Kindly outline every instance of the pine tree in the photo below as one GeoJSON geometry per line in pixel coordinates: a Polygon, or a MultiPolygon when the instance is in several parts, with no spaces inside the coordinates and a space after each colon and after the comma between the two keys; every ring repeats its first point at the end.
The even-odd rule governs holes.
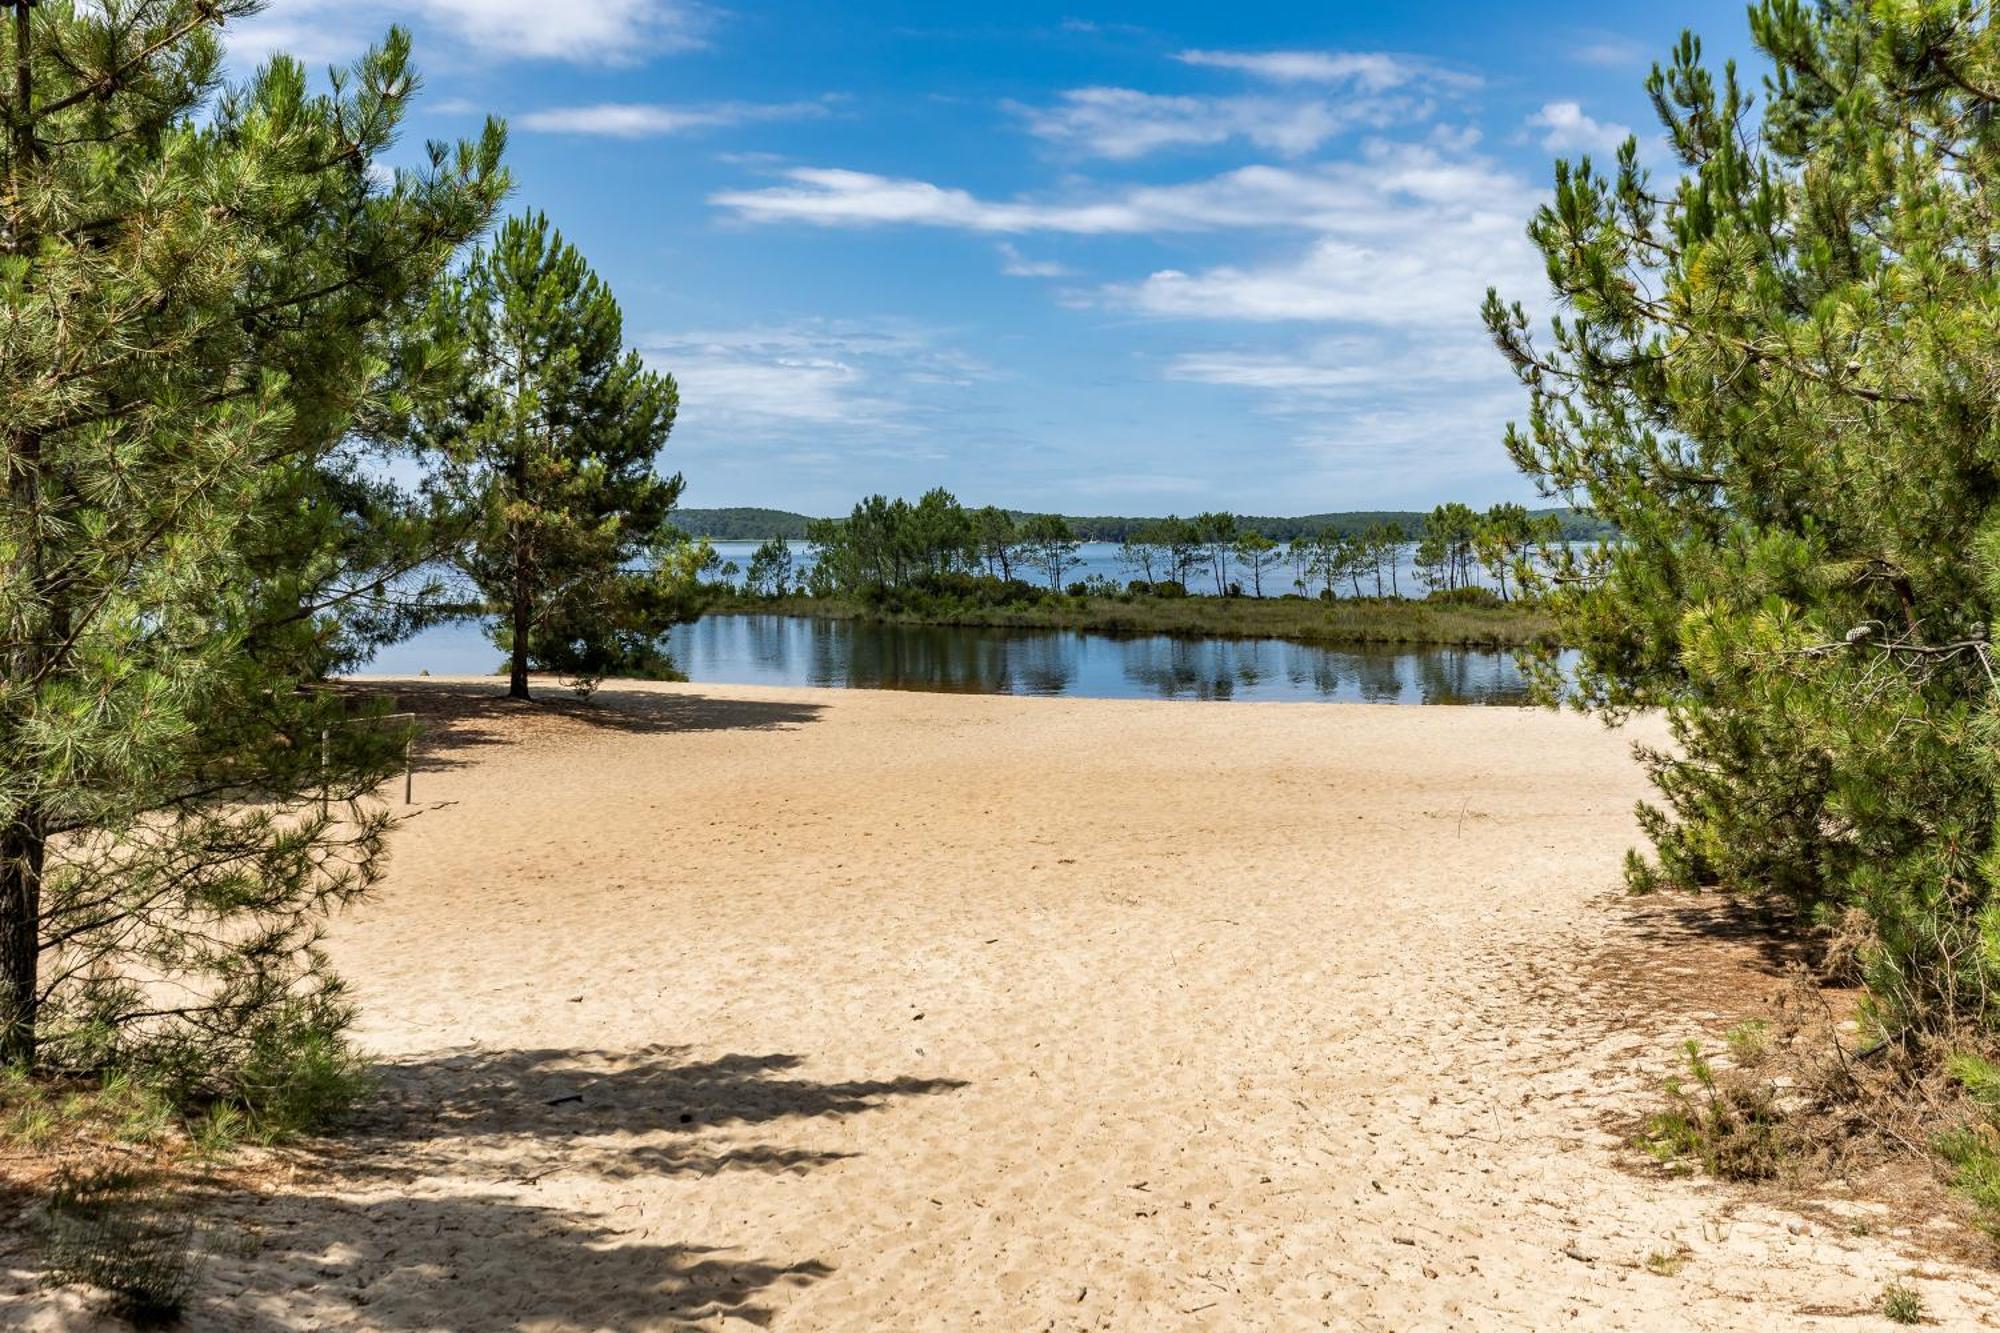
{"type": "Polygon", "coordinates": [[[1079,544],[1067,520],[1059,514],[1041,514],[1028,517],[1020,529],[1027,562],[1040,570],[1047,579],[1052,591],[1062,591],[1064,574],[1073,568],[1077,562],[1076,552],[1079,544]]]}
{"type": "Polygon", "coordinates": [[[1992,225],[2000,181],[2000,41],[1989,3],[1805,4],[1767,0],[1751,12],[1752,37],[1771,62],[1760,122],[1733,66],[1715,74],[1689,35],[1648,86],[1683,170],[1678,183],[1656,187],[1628,141],[1609,174],[1587,159],[1556,164],[1554,199],[1530,224],[1565,314],[1538,340],[1524,311],[1488,296],[1486,319],[1532,396],[1527,425],[1508,434],[1509,452],[1551,494],[1580,500],[1619,529],[1616,543],[1568,558],[1540,583],[1583,663],[1573,689],[1578,702],[1611,715],[1663,707],[1677,743],[1647,757],[1661,803],[1643,812],[1657,860],[1634,865],[1635,880],[1768,896],[1824,919],[1858,915],[1873,926],[1864,961],[1883,1035],[1902,1038],[1994,1027],[2000,987],[2000,849],[1995,846],[1997,687],[1989,634],[2000,595],[2000,256],[1992,225]]]}
{"type": "Polygon", "coordinates": [[[268,1079],[290,1051],[327,1048],[346,1015],[315,944],[323,915],[379,877],[390,819],[368,796],[395,763],[401,737],[348,719],[337,696],[299,689],[317,676],[342,599],[325,573],[345,562],[337,531],[314,527],[296,506],[329,484],[324,468],[351,432],[384,415],[396,334],[462,245],[485,227],[506,185],[496,124],[477,143],[432,147],[423,166],[382,181],[372,163],[392,141],[417,84],[400,31],[314,95],[298,63],[275,58],[240,87],[221,88],[219,28],[255,10],[246,0],[106,0],[93,4],[12,2],[0,153],[0,475],[0,1061],[87,1068],[138,1061],[163,1078],[226,1088],[248,1063],[268,1079]],[[286,581],[271,575],[288,558],[308,572],[286,581]]]}
{"type": "Polygon", "coordinates": [[[622,314],[610,290],[540,212],[504,221],[493,244],[469,266],[454,311],[467,332],[472,368],[466,400],[459,405],[467,483],[483,521],[465,553],[465,564],[497,618],[495,637],[510,656],[509,697],[527,699],[530,667],[554,671],[587,689],[606,674],[661,675],[672,671],[661,641],[666,631],[694,614],[694,575],[707,553],[668,522],[683,480],[658,475],[654,465],[674,422],[679,397],[672,377],[648,370],[638,353],[623,348],[622,314]]]}

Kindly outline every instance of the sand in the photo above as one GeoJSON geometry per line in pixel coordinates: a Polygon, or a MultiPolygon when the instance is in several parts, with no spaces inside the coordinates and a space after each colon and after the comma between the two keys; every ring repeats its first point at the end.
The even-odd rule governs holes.
{"type": "MultiPolygon", "coordinates": [[[[1166,703],[685,686],[615,687],[589,709],[521,709],[492,701],[490,683],[396,686],[437,717],[393,870],[378,897],[336,922],[329,945],[361,1008],[360,1039],[384,1061],[382,1102],[327,1152],[291,1152],[266,1193],[232,1200],[192,1326],[217,1329],[1090,1328],[1854,1328],[1892,1278],[1909,1282],[1943,1325],[1994,1326],[1995,1282],[1924,1255],[1917,1234],[1860,1204],[1801,1212],[1646,1167],[1623,1139],[1678,1037],[1720,1028],[1715,979],[1747,1008],[1773,980],[1748,947],[1663,928],[1616,895],[1642,781],[1624,735],[1579,718],[1509,709],[1166,703]],[[1644,1266],[1663,1253],[1683,1256],[1674,1277],[1644,1266]]],[[[40,1300],[23,1318],[58,1327],[77,1307],[40,1300]]]]}

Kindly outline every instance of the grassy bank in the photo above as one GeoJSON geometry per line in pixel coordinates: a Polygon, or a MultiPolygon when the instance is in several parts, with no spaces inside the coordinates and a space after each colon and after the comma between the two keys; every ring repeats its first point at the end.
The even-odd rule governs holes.
{"type": "Polygon", "coordinates": [[[1553,622],[1537,608],[1508,603],[1472,604],[1391,599],[1346,599],[1329,602],[1292,598],[1050,596],[1033,603],[988,604],[947,599],[874,603],[858,598],[795,596],[772,598],[732,595],[711,604],[710,611],[876,621],[884,623],[973,627],[1074,629],[1123,634],[1160,634],[1186,637],[1275,638],[1304,643],[1512,648],[1553,642],[1553,622]]]}

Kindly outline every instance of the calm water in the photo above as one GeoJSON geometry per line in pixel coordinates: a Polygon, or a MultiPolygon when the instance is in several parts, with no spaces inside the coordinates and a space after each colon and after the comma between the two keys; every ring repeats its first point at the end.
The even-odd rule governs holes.
{"type": "MultiPolygon", "coordinates": [[[[1271,639],[1233,640],[1114,636],[1089,632],[908,626],[759,615],[716,615],[675,629],[669,639],[676,662],[693,682],[851,687],[1119,698],[1328,701],[1418,704],[1508,704],[1525,702],[1525,686],[1510,653],[1475,650],[1331,649],[1271,639]]],[[[494,670],[500,656],[476,625],[437,629],[380,653],[365,671],[382,674],[482,674],[494,670]]]]}

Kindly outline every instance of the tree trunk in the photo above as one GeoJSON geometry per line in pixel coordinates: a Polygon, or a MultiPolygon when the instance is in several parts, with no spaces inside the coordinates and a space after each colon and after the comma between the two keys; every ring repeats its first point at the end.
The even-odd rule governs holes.
{"type": "Polygon", "coordinates": [[[531,697],[528,688],[528,645],[530,625],[529,602],[524,561],[517,552],[515,583],[512,601],[512,630],[509,698],[527,700],[531,697]]]}
{"type": "Polygon", "coordinates": [[[40,897],[46,842],[40,813],[30,807],[0,835],[0,1067],[32,1063],[36,1050],[40,897]]]}
{"type": "MultiPolygon", "coordinates": [[[[512,623],[509,699],[529,700],[528,677],[528,652],[531,617],[530,604],[533,590],[527,535],[517,517],[511,537],[512,583],[510,612],[512,623]]],[[[522,407],[526,397],[527,350],[524,345],[515,348],[515,450],[510,463],[512,495],[517,516],[527,506],[528,472],[527,425],[522,407]]]]}
{"type": "MultiPolygon", "coordinates": [[[[36,1055],[41,899],[46,844],[45,818],[40,801],[31,796],[0,833],[0,1066],[31,1063],[36,1055]]],[[[26,532],[16,557],[28,571],[29,596],[18,620],[8,628],[16,643],[7,667],[15,682],[33,694],[40,690],[52,628],[66,622],[46,567],[41,528],[41,439],[32,433],[16,438],[8,491],[26,532]],[[32,607],[39,602],[55,613],[47,623],[38,624],[32,607]]],[[[18,254],[29,254],[33,244],[22,218],[19,177],[34,156],[30,0],[16,0],[12,7],[15,70],[6,193],[10,215],[9,249],[18,254]]]]}

